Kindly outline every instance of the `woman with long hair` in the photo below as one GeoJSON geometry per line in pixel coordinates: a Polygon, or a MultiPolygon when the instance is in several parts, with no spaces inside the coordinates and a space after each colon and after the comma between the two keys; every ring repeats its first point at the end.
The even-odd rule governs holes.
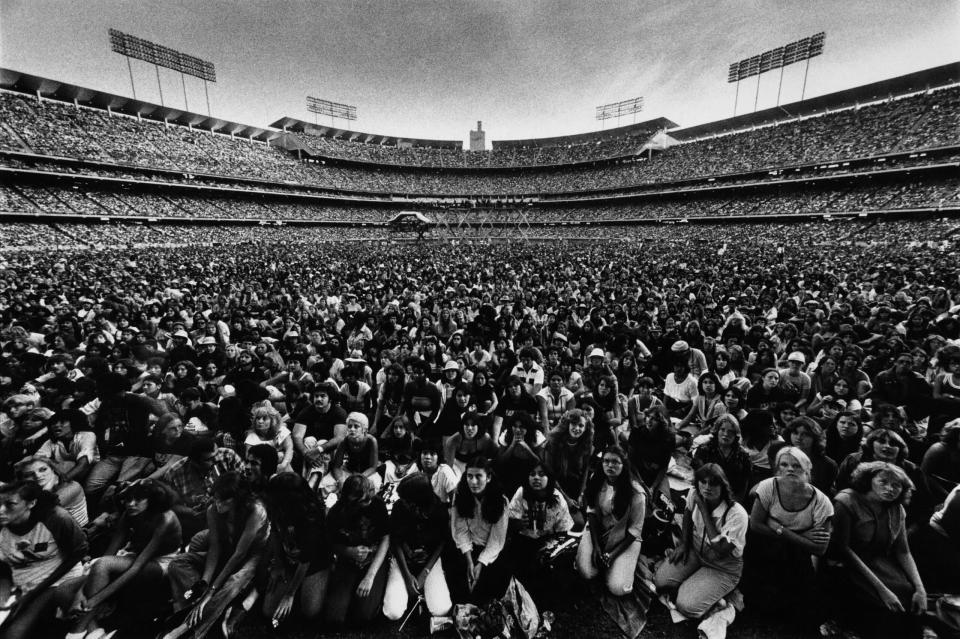
{"type": "Polygon", "coordinates": [[[378,390],[376,411],[372,422],[374,435],[379,435],[392,420],[399,415],[403,401],[405,378],[403,367],[396,363],[390,363],[384,370],[385,380],[378,390]]]}
{"type": "Polygon", "coordinates": [[[492,459],[497,456],[497,446],[488,433],[482,430],[481,418],[475,413],[468,413],[462,418],[459,432],[449,437],[444,445],[444,461],[453,468],[458,478],[464,471],[468,460],[478,455],[482,455],[492,459]]]}
{"type": "Polygon", "coordinates": [[[827,429],[825,453],[832,459],[840,463],[850,454],[860,450],[864,433],[864,429],[859,415],[848,411],[840,412],[827,429]]]}
{"type": "Polygon", "coordinates": [[[165,635],[164,639],[174,639],[189,634],[196,639],[204,638],[224,616],[228,636],[237,619],[228,608],[252,583],[267,544],[270,528],[268,512],[262,500],[252,492],[251,487],[240,473],[231,471],[219,476],[214,483],[212,490],[213,499],[206,511],[207,529],[206,534],[201,533],[191,541],[191,547],[196,549],[177,555],[170,564],[168,577],[171,585],[174,611],[187,611],[184,621],[165,635]]]}
{"type": "Polygon", "coordinates": [[[357,474],[346,477],[339,499],[330,511],[327,521],[328,537],[337,558],[330,581],[337,586],[328,592],[324,616],[326,624],[337,629],[347,623],[353,626],[362,626],[370,622],[382,606],[387,576],[386,559],[390,543],[388,516],[384,501],[375,494],[374,485],[366,475],[357,474]]]}
{"type": "Polygon", "coordinates": [[[481,455],[467,462],[466,469],[458,484],[451,513],[451,529],[455,551],[450,553],[450,573],[448,577],[452,599],[457,603],[484,603],[503,594],[510,576],[509,563],[503,551],[507,537],[508,521],[507,501],[490,460],[481,455]]]}
{"type": "Polygon", "coordinates": [[[549,434],[543,452],[543,463],[560,489],[571,502],[579,503],[585,489],[590,469],[590,462],[593,456],[593,424],[580,409],[571,409],[564,414],[555,430],[549,434]]]}
{"type": "Polygon", "coordinates": [[[64,509],[57,506],[56,495],[42,489],[36,481],[24,480],[0,485],[0,564],[4,569],[0,575],[0,598],[9,613],[0,623],[0,635],[8,639],[27,639],[40,636],[38,626],[53,617],[55,607],[67,608],[82,583],[82,560],[88,550],[87,541],[79,525],[64,509]]]}
{"type": "Polygon", "coordinates": [[[723,399],[725,408],[727,413],[733,415],[738,421],[742,421],[746,416],[748,412],[745,407],[745,401],[743,392],[740,387],[736,384],[731,383],[723,392],[723,399]]]}
{"type": "Polygon", "coordinates": [[[854,391],[846,379],[837,377],[830,389],[816,393],[810,403],[806,408],[806,414],[825,424],[832,420],[838,412],[847,411],[859,414],[862,410],[862,406],[854,391]]]}
{"type": "Polygon", "coordinates": [[[470,394],[476,407],[478,414],[489,419],[495,410],[498,402],[496,391],[493,386],[489,373],[486,369],[481,367],[475,370],[470,394]]]}
{"type": "Polygon", "coordinates": [[[752,465],[751,486],[762,480],[770,477],[773,473],[770,456],[770,448],[784,441],[776,433],[774,416],[769,410],[751,411],[740,423],[741,429],[741,446],[748,453],[752,465]]]}
{"type": "Polygon", "coordinates": [[[574,526],[567,499],[559,489],[554,477],[545,464],[535,462],[530,465],[526,482],[512,496],[509,506],[509,528],[512,534],[508,547],[511,564],[518,578],[538,595],[548,590],[542,582],[538,554],[547,542],[569,532],[574,526]]]}
{"type": "Polygon", "coordinates": [[[706,463],[695,471],[694,486],[688,493],[684,511],[680,543],[658,568],[654,580],[657,591],[675,594],[675,604],[678,611],[690,618],[700,618],[718,601],[734,589],[739,582],[743,569],[743,554],[749,522],[749,517],[744,507],[735,500],[723,470],[718,464],[706,463]]]}
{"type": "Polygon", "coordinates": [[[278,455],[278,472],[292,472],[291,464],[293,459],[294,448],[290,430],[282,421],[280,413],[272,406],[258,406],[251,409],[251,426],[246,433],[243,441],[244,451],[257,444],[268,444],[276,450],[278,455]]]}
{"type": "Polygon", "coordinates": [[[283,473],[274,476],[267,482],[264,495],[271,526],[271,534],[267,557],[267,584],[264,590],[263,615],[279,626],[297,607],[306,621],[317,620],[321,613],[330,581],[330,573],[334,555],[326,535],[326,509],[323,502],[302,477],[294,473],[283,473]]]}
{"type": "Polygon", "coordinates": [[[698,393],[685,417],[677,425],[677,430],[688,430],[695,436],[703,432],[711,432],[714,420],[727,411],[721,393],[720,381],[714,373],[708,371],[701,374],[697,383],[698,393]]]}
{"type": "Polygon", "coordinates": [[[506,492],[512,494],[525,480],[527,464],[539,460],[541,451],[545,441],[536,424],[528,414],[519,411],[505,420],[506,429],[504,439],[504,446],[499,450],[496,460],[496,467],[500,484],[506,492]]]}
{"type": "Polygon", "coordinates": [[[738,377],[737,373],[731,366],[731,360],[730,355],[725,348],[718,347],[713,359],[713,365],[710,370],[716,375],[719,382],[721,392],[728,388],[731,382],[738,377]]]}
{"type": "MultiPolygon", "coordinates": [[[[919,637],[921,630],[919,615],[926,611],[927,595],[907,541],[905,504],[914,485],[902,468],[887,462],[875,461],[861,464],[854,472],[850,487],[840,492],[835,499],[835,526],[832,550],[844,566],[835,573],[839,580],[829,580],[844,603],[835,606],[835,612],[843,621],[841,625],[852,625],[869,636],[919,637]]],[[[830,597],[836,605],[838,598],[830,597]]]]}
{"type": "Polygon", "coordinates": [[[587,513],[587,524],[578,548],[576,562],[578,571],[584,578],[591,579],[602,576],[609,592],[615,596],[622,596],[632,591],[636,567],[640,552],[643,524],[646,511],[645,489],[633,480],[631,466],[625,450],[614,444],[605,449],[602,457],[600,470],[595,472],[587,484],[584,497],[587,513]]]}
{"type": "Polygon", "coordinates": [[[640,375],[640,370],[637,364],[636,357],[632,351],[627,350],[620,356],[619,360],[615,362],[614,369],[614,373],[617,383],[618,388],[624,393],[630,393],[640,375]]]}
{"type": "Polygon", "coordinates": [[[850,487],[854,471],[861,463],[873,461],[884,461],[901,467],[910,478],[914,485],[910,500],[906,503],[908,526],[928,521],[936,505],[923,472],[918,466],[909,460],[909,448],[903,437],[894,430],[883,428],[875,428],[863,439],[860,450],[847,456],[839,465],[836,482],[837,492],[850,487]]]}
{"type": "Polygon", "coordinates": [[[179,397],[182,392],[188,388],[195,387],[199,387],[200,379],[196,366],[190,360],[184,360],[176,363],[167,375],[165,382],[165,386],[175,397],[179,397]]]}
{"type": "Polygon", "coordinates": [[[394,483],[410,472],[416,470],[416,446],[419,440],[413,435],[409,418],[404,415],[398,415],[392,419],[385,429],[381,432],[378,441],[378,449],[380,456],[384,461],[384,484],[394,483]]]}
{"type": "Polygon", "coordinates": [[[604,417],[604,421],[615,431],[625,420],[624,410],[620,402],[616,380],[612,375],[600,375],[594,390],[584,396],[584,402],[592,400],[604,417]]]}
{"type": "Polygon", "coordinates": [[[171,489],[158,480],[144,479],[136,482],[120,493],[119,498],[124,507],[104,555],[93,563],[82,589],[75,595],[72,611],[76,617],[72,627],[73,637],[98,629],[98,620],[110,613],[108,606],[118,596],[130,595],[127,587],[132,583],[160,583],[182,541],[180,522],[171,508],[175,496],[171,489]]]}

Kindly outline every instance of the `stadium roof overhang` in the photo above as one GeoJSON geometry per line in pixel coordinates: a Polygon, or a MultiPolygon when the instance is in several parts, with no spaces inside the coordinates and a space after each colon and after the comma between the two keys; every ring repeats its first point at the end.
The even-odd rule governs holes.
{"type": "Polygon", "coordinates": [[[719,133],[768,124],[778,121],[816,114],[829,110],[845,108],[892,97],[949,85],[960,82],[960,62],[956,62],[825,95],[733,117],[728,119],[676,129],[669,131],[670,136],[682,141],[694,139],[719,133]]]}
{"type": "Polygon", "coordinates": [[[339,128],[311,123],[294,118],[284,117],[269,125],[274,128],[297,133],[304,133],[316,136],[376,145],[425,147],[454,150],[462,150],[463,141],[455,140],[439,140],[392,136],[348,130],[339,128]]]}
{"type": "Polygon", "coordinates": [[[267,142],[279,136],[279,132],[211,117],[207,115],[141,101],[118,95],[82,87],[9,69],[0,68],[0,88],[33,95],[39,95],[43,98],[79,104],[139,117],[210,131],[238,136],[267,142]]]}
{"type": "Polygon", "coordinates": [[[507,149],[529,147],[553,147],[569,145],[576,145],[633,135],[646,138],[659,131],[677,127],[678,124],[664,117],[660,117],[642,122],[603,130],[571,135],[529,139],[492,141],[493,149],[507,149]]]}

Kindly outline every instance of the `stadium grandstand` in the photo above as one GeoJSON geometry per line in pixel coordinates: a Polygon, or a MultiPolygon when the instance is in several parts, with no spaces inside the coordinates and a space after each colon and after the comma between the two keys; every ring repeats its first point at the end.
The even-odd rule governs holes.
{"type": "Polygon", "coordinates": [[[52,222],[105,221],[147,224],[358,224],[386,227],[394,212],[418,207],[436,219],[435,234],[452,234],[454,229],[500,229],[502,233],[522,227],[524,237],[535,237],[546,225],[607,224],[835,216],[946,212],[960,208],[957,171],[960,160],[960,90],[955,63],[719,122],[683,128],[664,118],[588,134],[532,140],[494,141],[492,151],[470,152],[454,141],[397,138],[319,126],[285,117],[262,129],[141,102],[11,70],[0,70],[0,170],[5,178],[0,191],[0,210],[9,221],[43,218],[52,222]]]}

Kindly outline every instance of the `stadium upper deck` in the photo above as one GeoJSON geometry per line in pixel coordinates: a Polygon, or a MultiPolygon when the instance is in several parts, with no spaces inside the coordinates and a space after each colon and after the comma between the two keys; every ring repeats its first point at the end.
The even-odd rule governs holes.
{"type": "MultiPolygon", "coordinates": [[[[615,150],[624,139],[634,146],[651,131],[670,122],[662,120],[609,130],[602,135],[495,143],[502,152],[532,163],[569,153],[559,165],[503,168],[422,166],[424,158],[448,153],[493,158],[494,152],[474,154],[453,149],[443,141],[418,140],[419,145],[391,146],[386,139],[340,131],[337,136],[309,135],[315,146],[310,154],[292,142],[304,137],[294,133],[249,127],[134,101],[15,72],[3,71],[0,96],[0,168],[14,184],[56,181],[55,187],[87,193],[124,187],[123,195],[166,186],[178,193],[201,190],[218,202],[251,191],[269,191],[274,201],[284,193],[324,199],[322,219],[344,219],[328,213],[331,206],[355,206],[358,200],[403,204],[418,199],[440,206],[507,197],[517,202],[600,208],[627,204],[623,198],[674,199],[675,192],[697,190],[696,199],[721,201],[726,210],[734,198],[750,196],[744,189],[790,182],[797,188],[836,189],[836,183],[823,182],[853,176],[867,183],[843,186],[861,192],[898,183],[938,181],[936,189],[922,189],[924,205],[955,207],[957,196],[951,191],[960,153],[960,86],[947,86],[956,79],[956,64],[835,94],[833,103],[827,95],[790,107],[811,117],[786,118],[772,124],[710,137],[706,135],[769,122],[765,113],[670,132],[672,137],[695,140],[614,159],[602,159],[603,149],[615,150]],[[382,154],[403,153],[407,165],[358,158],[344,151],[358,148],[382,154]],[[859,101],[892,95],[892,99],[861,105],[859,101]],[[796,180],[814,180],[798,188],[796,180]]],[[[57,202],[44,200],[26,208],[54,214],[65,211],[57,202]]],[[[848,210],[873,210],[858,203],[851,200],[848,210]]],[[[187,205],[171,216],[191,215],[187,205]]],[[[818,195],[812,201],[833,201],[818,195]]],[[[309,212],[292,218],[311,218],[309,212]]]]}

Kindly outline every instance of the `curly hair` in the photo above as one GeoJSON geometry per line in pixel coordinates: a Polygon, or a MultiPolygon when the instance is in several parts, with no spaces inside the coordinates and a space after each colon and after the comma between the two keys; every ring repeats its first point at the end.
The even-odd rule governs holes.
{"type": "Polygon", "coordinates": [[[521,426],[525,429],[524,438],[524,442],[532,448],[536,447],[536,436],[539,431],[537,423],[525,412],[520,411],[513,414],[504,424],[506,431],[504,437],[506,444],[509,445],[513,442],[513,428],[516,426],[521,426]]]}

